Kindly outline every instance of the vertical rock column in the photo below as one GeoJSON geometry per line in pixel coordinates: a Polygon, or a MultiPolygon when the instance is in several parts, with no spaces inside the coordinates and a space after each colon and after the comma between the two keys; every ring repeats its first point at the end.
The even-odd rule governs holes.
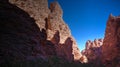
{"type": "Polygon", "coordinates": [[[107,24],[106,31],[105,32],[105,36],[102,48],[102,60],[103,64],[107,67],[119,67],[120,65],[120,16],[114,17],[113,15],[112,17],[112,13],[109,17],[107,24]]]}

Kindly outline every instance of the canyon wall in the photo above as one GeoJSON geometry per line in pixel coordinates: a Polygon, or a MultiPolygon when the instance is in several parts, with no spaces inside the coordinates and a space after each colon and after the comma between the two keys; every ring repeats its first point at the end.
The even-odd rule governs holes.
{"type": "Polygon", "coordinates": [[[23,60],[32,60],[41,58],[45,60],[46,60],[51,57],[53,57],[55,56],[66,60],[70,62],[75,61],[79,61],[81,54],[78,48],[75,40],[72,36],[70,32],[70,30],[66,23],[63,21],[62,16],[63,12],[58,2],[53,2],[50,4],[50,8],[48,8],[48,1],[46,0],[6,0],[0,0],[0,32],[0,55],[0,63],[4,63],[9,62],[23,60]]]}
{"type": "Polygon", "coordinates": [[[46,0],[0,0],[0,64],[6,63],[4,64],[7,64],[9,62],[23,60],[29,60],[42,59],[46,61],[50,58],[53,57],[57,57],[61,58],[70,62],[75,61],[80,61],[83,63],[88,63],[95,64],[95,66],[104,64],[105,67],[119,67],[120,65],[120,20],[120,16],[117,16],[115,17],[111,15],[109,17],[106,28],[105,35],[104,39],[96,39],[93,41],[88,40],[86,43],[86,47],[85,48],[82,52],[82,55],[80,52],[77,45],[75,40],[72,36],[69,28],[62,18],[63,12],[59,3],[55,1],[50,4],[50,7],[48,7],[48,1],[46,0]]]}
{"type": "Polygon", "coordinates": [[[112,15],[111,13],[107,22],[106,28],[105,35],[104,39],[102,39],[94,40],[93,42],[89,40],[86,42],[86,46],[84,50],[81,52],[84,57],[85,55],[88,61],[88,63],[93,63],[93,64],[98,66],[101,65],[105,66],[106,67],[119,67],[120,65],[120,16],[112,16],[112,15]]]}
{"type": "Polygon", "coordinates": [[[103,64],[107,67],[119,67],[120,65],[120,16],[115,16],[117,17],[112,16],[112,13],[109,17],[107,24],[106,31],[105,32],[105,36],[102,48],[102,60],[103,64]]]}

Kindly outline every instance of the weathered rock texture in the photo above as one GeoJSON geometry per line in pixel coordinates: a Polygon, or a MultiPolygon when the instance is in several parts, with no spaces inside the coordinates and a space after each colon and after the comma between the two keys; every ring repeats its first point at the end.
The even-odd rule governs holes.
{"type": "Polygon", "coordinates": [[[88,59],[87,58],[83,53],[80,59],[80,62],[83,63],[88,63],[88,59]]]}
{"type": "Polygon", "coordinates": [[[31,17],[35,19],[35,21],[37,24],[41,29],[44,28],[45,30],[45,18],[47,18],[49,13],[50,13],[50,11],[48,7],[48,3],[47,0],[9,0],[10,3],[14,4],[28,13],[31,17]]]}
{"type": "Polygon", "coordinates": [[[3,63],[7,61],[26,60],[24,59],[28,60],[36,58],[41,58],[47,60],[47,58],[56,56],[64,59],[70,61],[77,61],[80,59],[81,55],[81,54],[74,39],[71,35],[70,31],[68,27],[64,22],[62,18],[62,14],[63,12],[58,2],[55,2],[51,3],[50,8],[48,8],[48,4],[47,0],[9,0],[9,3],[8,0],[0,0],[0,63],[3,63]],[[11,3],[13,4],[10,4],[11,3]]]}
{"type": "Polygon", "coordinates": [[[6,1],[0,1],[0,41],[1,39],[0,44],[0,63],[4,63],[9,62],[20,60],[39,58],[43,58],[44,59],[50,56],[52,56],[56,55],[54,44],[51,41],[47,40],[47,35],[46,30],[42,29],[40,32],[40,29],[35,22],[35,20],[33,18],[32,19],[28,13],[22,10],[14,5],[11,4],[6,1]]]}
{"type": "Polygon", "coordinates": [[[50,8],[48,8],[48,4],[47,0],[34,0],[36,1],[32,0],[8,0],[13,4],[14,4],[20,8],[26,11],[29,15],[35,19],[35,21],[40,28],[42,29],[43,28],[47,30],[47,39],[50,40],[51,40],[57,30],[58,31],[60,32],[60,43],[64,43],[64,42],[67,38],[71,36],[70,30],[66,24],[64,22],[62,18],[63,11],[62,10],[59,4],[57,3],[59,2],[54,2],[50,4],[50,8]]]}
{"type": "Polygon", "coordinates": [[[115,17],[111,15],[110,14],[107,24],[107,28],[106,29],[105,36],[102,48],[102,60],[103,64],[107,67],[120,67],[120,16],[115,17]]]}
{"type": "Polygon", "coordinates": [[[85,48],[82,52],[82,54],[86,56],[88,60],[89,63],[93,63],[97,65],[101,62],[101,47],[103,43],[103,39],[96,39],[93,41],[88,40],[86,43],[86,47],[85,48]]]}

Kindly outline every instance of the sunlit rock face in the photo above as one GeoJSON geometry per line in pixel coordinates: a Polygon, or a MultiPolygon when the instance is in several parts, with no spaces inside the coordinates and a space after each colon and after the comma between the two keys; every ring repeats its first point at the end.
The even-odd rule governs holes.
{"type": "Polygon", "coordinates": [[[86,43],[86,47],[85,48],[81,53],[87,57],[89,63],[93,63],[97,65],[101,62],[101,47],[103,43],[103,39],[96,39],[93,41],[88,40],[86,43]]]}
{"type": "Polygon", "coordinates": [[[35,58],[41,58],[45,60],[46,60],[50,57],[52,57],[56,56],[62,58],[71,62],[72,61],[76,61],[80,59],[81,55],[81,54],[78,48],[75,40],[72,36],[68,27],[64,22],[62,18],[63,11],[58,3],[59,2],[55,2],[51,3],[50,8],[48,8],[48,1],[46,0],[9,0],[9,3],[8,0],[0,0],[0,23],[1,27],[0,38],[1,36],[0,49],[1,53],[0,60],[1,58],[0,62],[3,62],[8,61],[9,57],[10,58],[12,59],[9,61],[24,60],[32,60],[35,58]],[[6,58],[6,60],[4,59],[2,58],[6,58]]]}
{"type": "Polygon", "coordinates": [[[86,56],[84,55],[82,55],[80,59],[80,62],[83,63],[88,63],[88,60],[86,56]]]}
{"type": "Polygon", "coordinates": [[[68,37],[72,36],[71,35],[70,30],[66,24],[64,22],[62,18],[63,11],[62,10],[59,4],[57,3],[59,2],[53,2],[50,4],[50,8],[48,8],[48,1],[46,0],[34,0],[36,1],[32,0],[8,0],[13,4],[14,4],[19,7],[25,11],[32,17],[36,20],[35,21],[37,24],[41,29],[43,28],[47,30],[47,39],[50,40],[51,40],[57,30],[58,31],[60,32],[60,43],[64,43],[64,42],[67,38],[68,37]]]}
{"type": "Polygon", "coordinates": [[[114,17],[113,15],[112,17],[112,13],[109,17],[107,24],[106,31],[105,32],[105,36],[102,48],[102,60],[103,64],[107,67],[120,67],[120,16],[114,17]]]}
{"type": "Polygon", "coordinates": [[[50,11],[48,7],[48,3],[47,0],[9,0],[10,3],[14,4],[18,7],[22,9],[28,13],[31,17],[35,19],[35,21],[37,24],[41,29],[44,28],[45,30],[45,18],[49,16],[47,15],[51,12],[50,11]]]}

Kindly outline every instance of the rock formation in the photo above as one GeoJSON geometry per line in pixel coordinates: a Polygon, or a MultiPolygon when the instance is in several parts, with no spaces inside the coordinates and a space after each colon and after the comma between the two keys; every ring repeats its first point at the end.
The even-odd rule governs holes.
{"type": "Polygon", "coordinates": [[[86,47],[82,52],[82,54],[80,53],[75,40],[72,36],[69,28],[65,23],[62,18],[63,12],[58,2],[53,2],[51,3],[49,9],[48,6],[48,1],[46,0],[0,0],[0,65],[3,64],[7,64],[13,62],[19,61],[28,60],[42,59],[46,61],[47,60],[51,57],[57,57],[61,58],[70,62],[75,61],[80,61],[83,63],[92,63],[96,65],[100,65],[102,63],[101,62],[107,67],[119,67],[120,65],[120,20],[120,16],[115,17],[111,15],[109,17],[107,24],[106,33],[105,31],[105,36],[104,40],[102,39],[95,39],[93,42],[89,40],[86,43],[86,47]]]}
{"type": "Polygon", "coordinates": [[[63,11],[62,10],[59,4],[57,3],[59,2],[53,2],[50,4],[50,8],[48,8],[48,4],[47,0],[34,0],[36,1],[30,0],[8,0],[13,4],[14,4],[25,11],[32,17],[36,20],[35,21],[40,28],[42,29],[42,28],[46,29],[47,33],[47,39],[50,40],[51,40],[57,30],[58,31],[60,32],[60,43],[64,43],[67,38],[71,36],[70,30],[66,24],[64,22],[62,18],[63,11]]]}
{"type": "Polygon", "coordinates": [[[96,39],[93,41],[88,40],[86,43],[86,47],[85,48],[82,52],[82,55],[85,55],[87,58],[89,63],[93,63],[97,65],[98,64],[102,61],[100,60],[101,58],[101,47],[103,43],[103,39],[96,39]]]}
{"type": "Polygon", "coordinates": [[[58,2],[55,2],[51,3],[50,8],[48,8],[48,4],[47,0],[9,0],[9,3],[8,0],[0,0],[0,41],[0,63],[5,63],[11,61],[9,62],[20,60],[32,60],[36,58],[41,58],[45,60],[46,60],[50,57],[54,57],[55,56],[59,57],[71,62],[72,61],[77,61],[80,59],[81,55],[74,38],[72,36],[68,27],[64,22],[62,18],[62,14],[63,12],[58,2]]]}
{"type": "Polygon", "coordinates": [[[80,59],[80,62],[83,63],[88,63],[88,59],[87,58],[83,53],[80,59]]]}
{"type": "Polygon", "coordinates": [[[45,30],[45,18],[47,18],[49,13],[50,13],[50,11],[48,7],[48,3],[47,0],[34,0],[36,1],[32,0],[9,0],[9,2],[15,5],[28,13],[30,16],[31,17],[35,19],[35,21],[37,24],[41,29],[44,28],[45,30]]]}
{"type": "MultiPolygon", "coordinates": [[[[89,40],[86,42],[86,48],[82,51],[82,55],[87,57],[88,61],[88,63],[93,63],[95,65],[101,65],[101,64],[105,66],[106,67],[119,67],[120,65],[120,45],[119,47],[120,41],[120,16],[115,17],[111,15],[109,17],[106,28],[104,40],[102,39],[94,40],[93,42],[89,40]]],[[[81,58],[82,60],[82,57],[81,58]]]]}
{"type": "Polygon", "coordinates": [[[103,64],[107,67],[120,67],[120,16],[114,17],[113,15],[112,17],[112,13],[109,17],[107,24],[106,31],[105,32],[105,36],[102,48],[102,60],[103,64]]]}
{"type": "Polygon", "coordinates": [[[1,39],[0,44],[0,63],[4,63],[9,62],[23,60],[28,59],[28,60],[36,58],[41,58],[45,59],[50,56],[56,55],[54,44],[51,41],[47,40],[47,34],[45,29],[42,29],[40,32],[40,29],[37,24],[36,24],[34,19],[30,17],[30,15],[26,12],[22,10],[14,5],[10,4],[7,0],[6,1],[0,0],[0,41],[1,39]]]}

